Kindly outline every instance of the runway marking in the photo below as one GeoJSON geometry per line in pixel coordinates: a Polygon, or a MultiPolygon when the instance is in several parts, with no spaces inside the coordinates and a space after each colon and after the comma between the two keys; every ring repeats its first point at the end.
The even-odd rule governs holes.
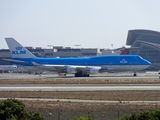
{"type": "MultiPolygon", "coordinates": [[[[103,103],[114,104],[118,104],[116,103],[121,104],[134,104],[138,105],[136,104],[142,104],[140,105],[144,104],[147,105],[145,104],[149,104],[152,105],[150,104],[156,105],[154,104],[159,105],[160,103],[160,101],[117,101],[103,100],[87,100],[73,99],[51,99],[37,98],[16,98],[14,99],[25,101],[23,100],[28,101],[46,101],[51,102],[49,101],[56,102],[67,102],[82,103],[103,103]]],[[[9,98],[7,98],[0,98],[0,100],[5,100],[9,98]]]]}

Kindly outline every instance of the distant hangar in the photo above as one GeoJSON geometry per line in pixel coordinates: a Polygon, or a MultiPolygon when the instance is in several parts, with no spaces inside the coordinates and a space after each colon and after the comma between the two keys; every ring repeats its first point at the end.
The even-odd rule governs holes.
{"type": "Polygon", "coordinates": [[[125,48],[127,49],[123,50],[122,54],[135,54],[139,55],[144,58],[148,60],[152,63],[154,67],[158,67],[159,69],[160,65],[160,32],[151,30],[140,29],[136,29],[134,30],[130,30],[129,29],[127,38],[126,43],[126,45],[130,45],[132,47],[128,48],[125,48]]]}

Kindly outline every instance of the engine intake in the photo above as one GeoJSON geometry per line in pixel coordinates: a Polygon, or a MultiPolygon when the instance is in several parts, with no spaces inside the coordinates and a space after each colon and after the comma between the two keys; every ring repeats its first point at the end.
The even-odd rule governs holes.
{"type": "Polygon", "coordinates": [[[72,67],[67,67],[67,73],[76,73],[76,68],[72,67]]]}

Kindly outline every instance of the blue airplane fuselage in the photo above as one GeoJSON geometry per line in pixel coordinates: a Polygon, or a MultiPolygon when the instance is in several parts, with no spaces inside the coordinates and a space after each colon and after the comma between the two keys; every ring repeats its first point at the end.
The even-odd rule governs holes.
{"type": "Polygon", "coordinates": [[[31,66],[33,66],[33,62],[35,62],[39,64],[43,64],[60,65],[71,65],[88,66],[95,66],[112,65],[148,65],[152,64],[148,61],[137,55],[110,55],[106,56],[99,56],[84,58],[37,58],[39,57],[33,58],[13,58],[11,59],[16,60],[25,61],[23,62],[19,62],[16,64],[31,66]]]}

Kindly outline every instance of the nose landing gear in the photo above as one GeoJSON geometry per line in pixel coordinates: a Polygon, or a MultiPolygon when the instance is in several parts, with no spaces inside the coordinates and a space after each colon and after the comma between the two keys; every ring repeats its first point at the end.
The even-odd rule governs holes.
{"type": "Polygon", "coordinates": [[[134,72],[133,76],[135,76],[133,77],[137,76],[136,72],[134,72]]]}

